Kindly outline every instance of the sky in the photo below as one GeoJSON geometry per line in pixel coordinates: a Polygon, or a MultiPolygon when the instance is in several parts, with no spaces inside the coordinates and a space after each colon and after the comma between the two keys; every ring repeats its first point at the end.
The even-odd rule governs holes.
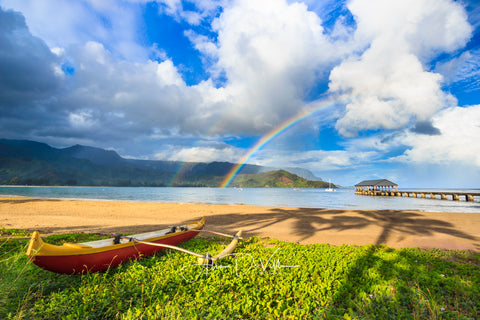
{"type": "Polygon", "coordinates": [[[348,187],[363,180],[386,178],[405,188],[480,188],[480,2],[476,0],[313,0],[298,1],[276,0],[152,0],[0,0],[0,138],[36,140],[60,148],[79,144],[113,150],[128,158],[201,162],[226,161],[237,163],[246,159],[248,163],[278,168],[297,167],[308,169],[320,178],[348,187]]]}

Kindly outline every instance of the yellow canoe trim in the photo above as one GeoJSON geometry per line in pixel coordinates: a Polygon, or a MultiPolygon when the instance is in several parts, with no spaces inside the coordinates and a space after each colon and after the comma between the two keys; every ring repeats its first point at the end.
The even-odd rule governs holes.
{"type": "MultiPolygon", "coordinates": [[[[31,237],[27,250],[26,255],[30,257],[39,256],[63,256],[80,255],[104,252],[117,249],[138,245],[134,242],[129,242],[117,244],[113,244],[113,239],[111,239],[112,244],[100,247],[89,246],[88,243],[65,243],[61,246],[49,244],[42,240],[38,231],[34,231],[31,237]]],[[[205,217],[203,217],[201,221],[197,221],[187,224],[186,226],[189,230],[171,233],[156,237],[145,239],[145,241],[154,242],[163,239],[172,237],[174,235],[178,235],[202,228],[205,222],[205,217]]],[[[137,237],[135,234],[131,237],[137,237]]]]}

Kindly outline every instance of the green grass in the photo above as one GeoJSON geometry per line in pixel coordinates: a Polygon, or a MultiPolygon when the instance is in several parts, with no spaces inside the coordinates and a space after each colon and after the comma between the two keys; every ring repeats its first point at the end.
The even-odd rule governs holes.
{"type": "MultiPolygon", "coordinates": [[[[155,256],[123,265],[107,272],[77,276],[59,275],[42,270],[29,262],[25,255],[26,240],[2,240],[0,251],[0,318],[15,319],[185,319],[280,319],[478,319],[480,315],[480,254],[468,251],[422,250],[409,248],[397,250],[382,246],[345,246],[335,247],[323,244],[301,245],[277,241],[252,238],[242,242],[236,249],[237,255],[222,261],[213,269],[196,265],[196,259],[183,253],[168,250],[155,256]]],[[[185,248],[198,252],[217,253],[228,243],[228,239],[207,239],[197,238],[182,244],[185,248]]],[[[72,241],[72,236],[59,236],[45,240],[51,242],[72,241]]]]}

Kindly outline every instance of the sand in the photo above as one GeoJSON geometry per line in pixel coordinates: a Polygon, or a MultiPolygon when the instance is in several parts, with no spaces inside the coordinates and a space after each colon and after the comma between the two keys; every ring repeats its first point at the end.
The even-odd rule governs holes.
{"type": "Polygon", "coordinates": [[[394,248],[408,247],[480,250],[480,213],[459,213],[383,210],[305,209],[301,208],[195,204],[157,203],[106,201],[57,200],[17,198],[0,198],[0,228],[34,230],[38,230],[42,235],[80,232],[108,234],[113,233],[136,233],[157,230],[169,225],[176,225],[206,217],[205,229],[218,231],[232,234],[241,229],[246,237],[253,236],[265,237],[303,244],[318,243],[328,243],[334,245],[346,245],[384,244],[394,248]]]}

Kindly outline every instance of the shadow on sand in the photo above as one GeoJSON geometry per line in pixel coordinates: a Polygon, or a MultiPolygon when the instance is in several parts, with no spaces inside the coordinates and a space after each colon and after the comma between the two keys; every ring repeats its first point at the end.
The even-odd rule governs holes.
{"type": "Polygon", "coordinates": [[[207,220],[209,227],[216,228],[232,233],[239,229],[244,230],[245,235],[254,236],[260,234],[260,230],[277,225],[283,222],[290,221],[293,229],[292,233],[299,236],[299,242],[309,238],[322,231],[332,231],[359,230],[376,225],[382,230],[373,244],[385,244],[393,233],[406,235],[429,236],[437,233],[469,240],[478,240],[475,236],[456,229],[451,223],[437,219],[426,218],[420,213],[408,211],[383,210],[373,211],[352,210],[348,211],[328,209],[300,209],[294,208],[290,209],[276,208],[267,213],[249,214],[231,214],[210,216],[207,220]]]}
{"type": "MultiPolygon", "coordinates": [[[[246,214],[242,213],[235,213],[207,216],[205,229],[218,231],[233,234],[242,229],[245,237],[265,235],[265,228],[271,228],[288,221],[293,229],[291,233],[296,236],[295,241],[301,242],[323,231],[357,231],[374,226],[380,231],[372,243],[376,245],[387,243],[394,233],[397,237],[422,236],[432,236],[437,233],[465,240],[470,240],[477,249],[479,249],[478,238],[455,228],[454,224],[438,219],[426,218],[419,212],[387,210],[373,211],[352,210],[348,211],[329,209],[302,209],[294,208],[290,209],[276,208],[267,212],[246,214]]],[[[169,226],[163,224],[145,224],[117,227],[108,227],[100,225],[91,226],[44,227],[36,230],[47,234],[76,232],[105,234],[120,233],[128,234],[158,230],[169,226]]],[[[200,216],[187,221],[179,221],[178,225],[201,219],[200,216]]]]}

